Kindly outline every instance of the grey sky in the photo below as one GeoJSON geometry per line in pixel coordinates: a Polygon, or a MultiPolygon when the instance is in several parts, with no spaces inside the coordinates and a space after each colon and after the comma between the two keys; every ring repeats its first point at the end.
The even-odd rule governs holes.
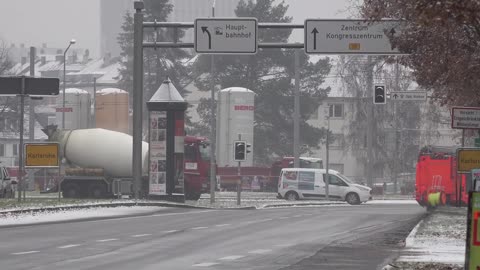
{"type": "MultiPolygon", "coordinates": [[[[0,37],[8,43],[24,43],[26,47],[33,46],[40,46],[45,42],[50,47],[57,47],[62,48],[68,46],[68,41],[72,38],[77,39],[77,47],[90,49],[93,56],[98,56],[99,50],[99,0],[0,0],[0,37]]],[[[346,18],[351,15],[345,11],[351,0],[285,0],[290,6],[288,15],[293,17],[295,23],[301,23],[308,18],[346,18]]],[[[303,36],[302,31],[295,31],[293,39],[297,41],[301,40],[303,36]]]]}

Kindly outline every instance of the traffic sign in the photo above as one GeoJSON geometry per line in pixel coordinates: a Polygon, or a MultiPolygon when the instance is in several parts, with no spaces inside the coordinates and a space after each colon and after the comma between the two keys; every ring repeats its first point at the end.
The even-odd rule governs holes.
{"type": "Polygon", "coordinates": [[[25,167],[59,167],[59,145],[56,143],[32,143],[30,144],[26,144],[25,147],[26,154],[25,161],[25,167]]]}
{"type": "Polygon", "coordinates": [[[474,169],[479,169],[480,167],[480,149],[476,148],[461,148],[457,149],[457,169],[458,173],[469,173],[474,169]]]}
{"type": "Polygon", "coordinates": [[[453,107],[451,115],[452,119],[451,127],[457,129],[480,129],[480,107],[453,107]]]}
{"type": "Polygon", "coordinates": [[[401,54],[398,49],[393,47],[390,42],[390,38],[398,35],[402,27],[402,22],[397,20],[384,20],[376,21],[354,20],[335,20],[307,19],[304,26],[305,52],[308,54],[382,54],[386,55],[391,54],[401,54]]]}
{"type": "Polygon", "coordinates": [[[394,91],[390,93],[390,98],[394,101],[426,101],[427,99],[427,92],[425,91],[394,91]]]}
{"type": "Polygon", "coordinates": [[[59,78],[40,78],[21,76],[10,76],[8,77],[0,77],[0,95],[22,95],[22,80],[25,79],[25,91],[23,94],[27,95],[42,96],[59,95],[59,78]]]}
{"type": "Polygon", "coordinates": [[[194,28],[195,38],[194,45],[197,53],[214,54],[255,54],[257,51],[257,34],[258,24],[256,18],[196,18],[194,28]]]}

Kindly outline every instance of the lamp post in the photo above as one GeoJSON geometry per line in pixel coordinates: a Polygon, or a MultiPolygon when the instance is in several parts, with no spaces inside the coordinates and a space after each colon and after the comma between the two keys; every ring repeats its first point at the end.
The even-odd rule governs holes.
{"type": "Polygon", "coordinates": [[[63,61],[64,59],[63,72],[63,98],[62,117],[62,129],[65,129],[65,104],[66,86],[66,55],[68,50],[71,46],[72,45],[76,43],[76,41],[77,40],[73,39],[69,42],[69,44],[65,51],[64,52],[64,56],[63,61]]]}

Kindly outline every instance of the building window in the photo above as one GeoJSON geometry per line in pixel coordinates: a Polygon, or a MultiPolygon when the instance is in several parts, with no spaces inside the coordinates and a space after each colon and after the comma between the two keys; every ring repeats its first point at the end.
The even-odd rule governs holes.
{"type": "Polygon", "coordinates": [[[12,150],[13,156],[17,156],[18,154],[18,144],[14,144],[12,145],[13,149],[12,150]]]}
{"type": "Polygon", "coordinates": [[[310,117],[311,120],[317,120],[318,118],[319,110],[318,106],[317,108],[312,114],[310,117]]]}
{"type": "Polygon", "coordinates": [[[5,145],[4,144],[0,144],[0,155],[1,157],[5,156],[5,145]]]}
{"type": "Polygon", "coordinates": [[[344,104],[329,104],[329,117],[334,118],[343,118],[344,112],[344,104]]]}
{"type": "Polygon", "coordinates": [[[330,147],[333,149],[343,149],[345,141],[344,136],[343,134],[333,134],[332,137],[332,139],[330,143],[330,147]]]}

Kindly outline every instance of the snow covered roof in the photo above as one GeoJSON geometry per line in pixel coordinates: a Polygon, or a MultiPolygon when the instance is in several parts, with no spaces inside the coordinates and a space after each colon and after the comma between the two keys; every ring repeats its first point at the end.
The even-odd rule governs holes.
{"type": "Polygon", "coordinates": [[[96,92],[99,95],[118,94],[125,94],[129,92],[116,88],[106,88],[96,92]]]}
{"type": "Polygon", "coordinates": [[[229,87],[231,88],[226,88],[220,91],[221,92],[228,92],[245,93],[254,93],[254,92],[246,88],[240,87],[229,87]]]}
{"type": "MultiPolygon", "coordinates": [[[[88,94],[88,91],[83,90],[78,88],[67,88],[66,90],[65,88],[65,93],[70,94],[68,93],[77,94],[88,94]]],[[[61,90],[60,93],[60,95],[63,94],[63,90],[61,90]]]]}

